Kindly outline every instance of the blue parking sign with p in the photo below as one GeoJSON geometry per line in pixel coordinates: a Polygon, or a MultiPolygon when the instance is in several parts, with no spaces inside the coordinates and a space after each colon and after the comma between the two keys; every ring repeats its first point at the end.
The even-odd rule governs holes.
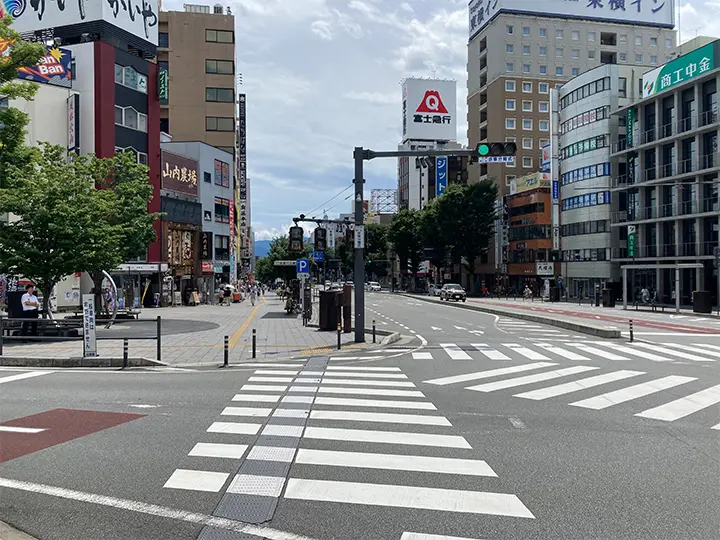
{"type": "Polygon", "coordinates": [[[300,274],[309,272],[309,260],[304,258],[296,260],[296,273],[300,274]]]}

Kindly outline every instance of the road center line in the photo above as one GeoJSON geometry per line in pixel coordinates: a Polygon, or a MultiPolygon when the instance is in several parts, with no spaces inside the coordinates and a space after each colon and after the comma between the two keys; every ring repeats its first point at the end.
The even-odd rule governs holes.
{"type": "Polygon", "coordinates": [[[239,521],[192,512],[126,499],[106,496],[47,485],[4,478],[0,478],[0,487],[53,496],[65,499],[94,504],[144,514],[202,525],[250,535],[273,540],[313,540],[312,538],[267,527],[248,524],[239,521]]]}
{"type": "Polygon", "coordinates": [[[0,378],[0,384],[16,381],[39,376],[46,375],[52,373],[51,371],[32,371],[30,372],[22,373],[14,375],[4,377],[0,378]]]}

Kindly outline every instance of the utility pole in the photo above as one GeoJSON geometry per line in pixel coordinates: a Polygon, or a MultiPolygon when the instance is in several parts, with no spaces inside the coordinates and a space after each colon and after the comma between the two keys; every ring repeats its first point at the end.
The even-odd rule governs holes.
{"type": "Polygon", "coordinates": [[[364,284],[365,280],[364,263],[364,248],[359,246],[364,246],[364,215],[363,211],[364,189],[364,161],[365,153],[362,147],[354,147],[354,163],[355,175],[354,179],[355,189],[354,224],[355,222],[354,243],[355,250],[354,273],[355,301],[355,343],[361,343],[365,341],[364,310],[364,284]]]}

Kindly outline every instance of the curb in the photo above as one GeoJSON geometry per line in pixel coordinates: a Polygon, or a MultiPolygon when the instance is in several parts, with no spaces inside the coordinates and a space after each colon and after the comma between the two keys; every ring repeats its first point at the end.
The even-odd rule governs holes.
{"type": "MultiPolygon", "coordinates": [[[[376,329],[376,335],[385,336],[391,336],[397,332],[390,332],[392,331],[376,329]]],[[[306,326],[314,328],[319,328],[319,324],[311,323],[306,326]]],[[[372,335],[372,328],[366,328],[364,333],[372,335]]],[[[351,326],[351,332],[355,330],[355,328],[351,326]]],[[[336,332],[336,330],[330,330],[329,332],[336,332]]]]}
{"type": "Polygon", "coordinates": [[[0,521],[0,540],[36,540],[35,538],[29,535],[14,528],[8,524],[4,522],[0,521]]]}
{"type": "Polygon", "coordinates": [[[399,332],[394,332],[384,338],[383,339],[380,344],[383,345],[389,345],[401,340],[402,336],[399,332]]]}
{"type": "MultiPolygon", "coordinates": [[[[52,357],[48,358],[38,357],[0,356],[0,366],[13,367],[42,367],[65,368],[110,368],[112,367],[123,368],[123,357],[52,357]]],[[[127,367],[172,367],[167,364],[151,359],[143,357],[129,357],[127,361],[127,367]]]]}
{"type": "MultiPolygon", "coordinates": [[[[502,309],[483,306],[461,304],[457,303],[453,307],[475,311],[504,316],[531,322],[536,322],[597,337],[612,339],[617,339],[621,338],[621,331],[617,329],[596,326],[560,320],[533,314],[506,311],[502,309]]],[[[437,304],[437,301],[417,295],[413,295],[402,293],[403,296],[437,304]]]]}

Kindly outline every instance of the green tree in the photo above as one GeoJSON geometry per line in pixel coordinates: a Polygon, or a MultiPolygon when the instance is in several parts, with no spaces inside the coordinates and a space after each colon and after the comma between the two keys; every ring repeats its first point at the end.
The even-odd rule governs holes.
{"type": "Polygon", "coordinates": [[[436,203],[438,220],[438,225],[452,251],[454,256],[460,259],[470,275],[470,290],[475,293],[475,265],[478,258],[487,252],[494,230],[496,215],[495,203],[498,191],[496,185],[490,180],[485,180],[481,182],[469,185],[450,185],[443,196],[438,198],[436,203]]]}
{"type": "Polygon", "coordinates": [[[395,251],[400,261],[401,275],[406,273],[406,268],[410,267],[413,280],[413,291],[415,288],[415,280],[422,258],[422,244],[419,232],[418,221],[418,211],[404,209],[394,215],[388,231],[388,239],[393,245],[395,251]]]}
{"type": "Polygon", "coordinates": [[[444,266],[446,261],[446,254],[448,247],[448,242],[439,222],[438,205],[439,198],[433,198],[419,214],[419,232],[422,244],[425,249],[426,258],[436,267],[441,270],[444,266]]]}
{"type": "Polygon", "coordinates": [[[104,178],[107,169],[97,159],[80,156],[69,163],[65,148],[44,143],[39,147],[31,150],[28,161],[7,167],[6,188],[0,190],[0,213],[10,213],[10,222],[0,225],[0,272],[23,276],[35,282],[45,299],[43,315],[47,312],[52,289],[64,277],[75,272],[92,271],[97,251],[108,245],[118,246],[122,238],[121,231],[110,223],[108,218],[115,207],[112,203],[112,193],[106,190],[96,190],[94,186],[104,178]]]}
{"type": "Polygon", "coordinates": [[[285,235],[272,239],[267,255],[258,260],[256,264],[256,270],[257,278],[264,282],[272,282],[279,278],[288,281],[296,277],[296,270],[294,266],[275,266],[275,261],[282,260],[294,260],[309,256],[310,245],[304,241],[304,250],[300,253],[291,253],[289,250],[289,237],[285,235]]]}
{"type": "Polygon", "coordinates": [[[387,238],[388,232],[388,227],[378,224],[372,223],[365,226],[366,235],[365,264],[366,272],[370,277],[375,276],[379,278],[385,277],[388,272],[388,242],[387,238]]]}

